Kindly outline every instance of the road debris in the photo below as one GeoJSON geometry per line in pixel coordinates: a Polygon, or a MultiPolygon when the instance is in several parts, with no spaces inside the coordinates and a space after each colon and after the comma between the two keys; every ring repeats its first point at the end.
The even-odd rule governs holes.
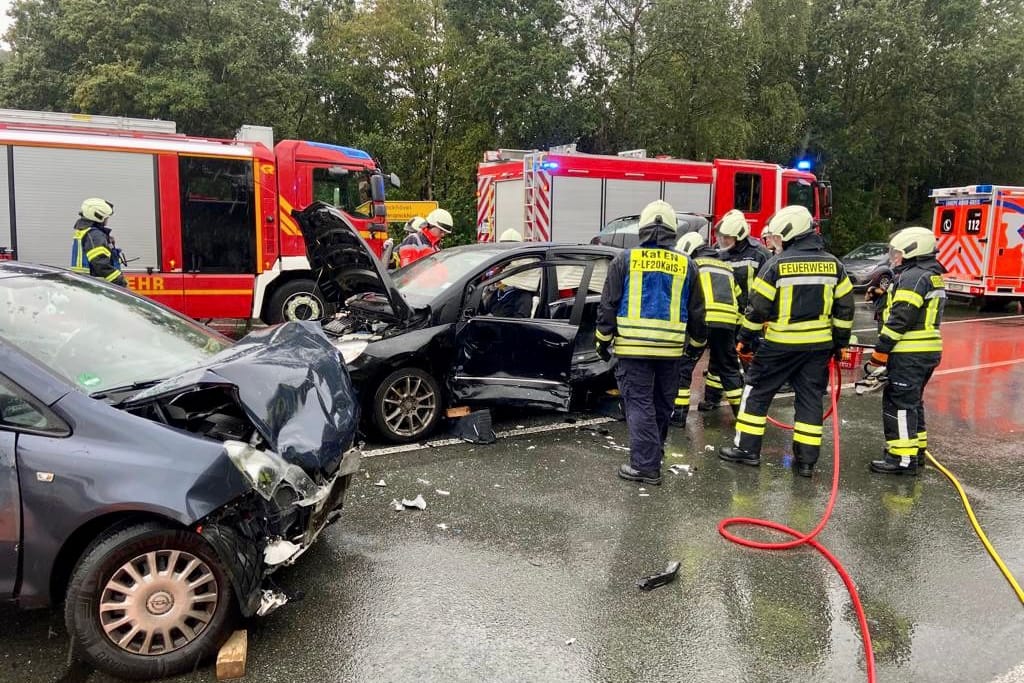
{"type": "Polygon", "coordinates": [[[712,444],[709,444],[705,445],[704,450],[707,452],[714,452],[715,448],[712,444]]]}
{"type": "Polygon", "coordinates": [[[685,464],[674,464],[669,469],[672,473],[677,475],[685,472],[688,476],[692,476],[695,469],[693,466],[685,464]]]}
{"type": "Polygon", "coordinates": [[[421,493],[414,500],[402,499],[402,505],[407,509],[412,508],[416,508],[420,510],[425,510],[427,506],[426,502],[421,493]]]}
{"type": "Polygon", "coordinates": [[[436,494],[443,496],[450,496],[450,492],[445,490],[437,489],[435,489],[436,494]]]}
{"type": "Polygon", "coordinates": [[[576,642],[576,638],[571,638],[567,640],[566,639],[565,644],[566,646],[570,646],[574,644],[576,642]]]}
{"type": "Polygon", "coordinates": [[[374,483],[374,486],[379,487],[386,487],[386,481],[382,479],[374,483]]]}
{"type": "Polygon", "coordinates": [[[445,523],[440,523],[436,525],[436,527],[442,530],[448,530],[449,526],[445,523]]]}
{"type": "Polygon", "coordinates": [[[392,499],[390,504],[393,510],[398,511],[403,511],[405,508],[401,502],[396,499],[392,499]]]}
{"type": "Polygon", "coordinates": [[[661,586],[666,585],[674,581],[681,565],[677,560],[669,563],[664,572],[645,577],[637,581],[638,588],[643,591],[649,591],[661,586]]]}
{"type": "Polygon", "coordinates": [[[641,493],[640,492],[639,497],[650,497],[650,494],[648,493],[641,493]]]}
{"type": "Polygon", "coordinates": [[[420,478],[416,479],[416,483],[424,485],[430,485],[430,481],[420,478]]]}

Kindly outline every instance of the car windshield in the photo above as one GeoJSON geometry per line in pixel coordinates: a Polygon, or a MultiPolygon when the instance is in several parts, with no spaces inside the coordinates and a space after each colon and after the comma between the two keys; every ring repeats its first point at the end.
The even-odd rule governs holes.
{"type": "Polygon", "coordinates": [[[844,259],[871,259],[880,257],[888,254],[888,246],[884,243],[866,243],[853,250],[844,257],[844,259]]]}
{"type": "Polygon", "coordinates": [[[601,230],[601,234],[627,233],[638,234],[639,230],[639,215],[627,216],[618,218],[611,221],[601,230]]]}
{"type": "Polygon", "coordinates": [[[5,278],[0,289],[0,338],[33,357],[87,394],[168,378],[196,365],[229,345],[229,340],[126,290],[62,273],[46,273],[5,278]]]}
{"type": "Polygon", "coordinates": [[[392,278],[397,288],[405,300],[414,308],[426,306],[439,294],[467,275],[474,271],[486,261],[502,253],[501,249],[473,248],[465,249],[451,248],[427,256],[393,273],[392,278]]]}

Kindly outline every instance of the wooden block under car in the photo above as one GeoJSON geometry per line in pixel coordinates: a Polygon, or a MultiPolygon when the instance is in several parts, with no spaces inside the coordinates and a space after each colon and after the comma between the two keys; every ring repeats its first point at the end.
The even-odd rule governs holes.
{"type": "Polygon", "coordinates": [[[218,653],[216,665],[216,674],[217,680],[227,680],[241,678],[245,676],[247,652],[247,630],[236,630],[220,649],[218,653]]]}
{"type": "Polygon", "coordinates": [[[446,413],[446,416],[451,419],[464,417],[470,414],[471,410],[468,406],[461,406],[448,409],[446,413]]]}

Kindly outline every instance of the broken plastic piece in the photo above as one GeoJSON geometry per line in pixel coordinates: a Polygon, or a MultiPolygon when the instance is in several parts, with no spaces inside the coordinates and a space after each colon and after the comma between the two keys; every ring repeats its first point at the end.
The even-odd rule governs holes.
{"type": "Polygon", "coordinates": [[[391,506],[393,510],[398,511],[403,511],[405,508],[403,504],[396,499],[391,500],[391,506]]]}
{"type": "Polygon", "coordinates": [[[708,444],[704,446],[704,450],[707,452],[713,452],[716,450],[715,449],[714,445],[708,444]]]}
{"type": "Polygon", "coordinates": [[[282,591],[263,590],[260,600],[260,604],[256,612],[257,616],[262,617],[267,615],[288,602],[288,598],[282,591]]]}
{"type": "Polygon", "coordinates": [[[638,588],[643,591],[649,591],[661,586],[666,585],[674,581],[681,565],[677,560],[669,563],[664,572],[641,578],[637,583],[638,588]]]}
{"type": "Polygon", "coordinates": [[[565,645],[569,646],[573,645],[576,641],[576,638],[571,638],[565,641],[565,645]]]}
{"type": "Polygon", "coordinates": [[[674,464],[669,469],[672,473],[677,475],[685,472],[688,476],[692,476],[694,467],[686,464],[674,464]]]}
{"type": "Polygon", "coordinates": [[[421,493],[414,500],[403,499],[402,504],[406,509],[411,508],[416,508],[420,510],[425,510],[427,506],[426,502],[421,493]]]}
{"type": "Polygon", "coordinates": [[[446,530],[450,527],[445,523],[440,523],[436,525],[436,527],[442,530],[446,530]]]}
{"type": "Polygon", "coordinates": [[[450,492],[445,490],[437,489],[435,490],[436,494],[443,496],[449,496],[450,492]]]}
{"type": "Polygon", "coordinates": [[[535,445],[531,445],[526,448],[526,450],[532,450],[536,448],[536,446],[535,445]]]}
{"type": "Polygon", "coordinates": [[[640,492],[639,497],[650,497],[650,494],[646,493],[641,493],[640,492]]]}
{"type": "Polygon", "coordinates": [[[386,487],[386,481],[382,479],[374,483],[374,486],[381,487],[386,487]]]}
{"type": "Polygon", "coordinates": [[[416,481],[420,484],[425,485],[429,485],[430,481],[420,478],[419,477],[416,481]]]}

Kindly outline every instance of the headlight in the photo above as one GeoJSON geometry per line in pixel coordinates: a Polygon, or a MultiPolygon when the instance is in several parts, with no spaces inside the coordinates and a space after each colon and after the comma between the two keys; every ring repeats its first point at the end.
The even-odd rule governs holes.
{"type": "Polygon", "coordinates": [[[280,486],[284,483],[294,490],[297,499],[296,504],[301,506],[313,504],[323,497],[328,487],[318,487],[302,469],[285,461],[273,451],[261,450],[242,442],[229,440],[223,443],[230,459],[243,474],[253,487],[255,491],[268,501],[273,499],[280,486]]]}
{"type": "Polygon", "coordinates": [[[350,364],[362,355],[369,343],[366,340],[347,340],[336,343],[335,346],[341,353],[346,364],[350,364]]]}

